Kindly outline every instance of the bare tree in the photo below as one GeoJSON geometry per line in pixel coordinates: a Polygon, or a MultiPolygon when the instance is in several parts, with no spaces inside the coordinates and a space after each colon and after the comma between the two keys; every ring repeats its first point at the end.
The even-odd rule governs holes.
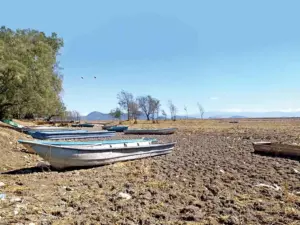
{"type": "Polygon", "coordinates": [[[65,116],[65,120],[71,121],[72,119],[73,121],[73,112],[71,111],[66,111],[65,114],[64,118],[65,116]]]}
{"type": "Polygon", "coordinates": [[[156,122],[158,123],[159,114],[161,105],[159,101],[158,100],[158,104],[156,106],[156,122]]]}
{"type": "Polygon", "coordinates": [[[204,116],[205,111],[201,104],[198,102],[197,104],[201,118],[202,120],[203,118],[203,114],[204,116]]]}
{"type": "Polygon", "coordinates": [[[165,119],[166,121],[167,119],[167,112],[166,114],[165,110],[162,110],[161,112],[163,116],[165,119]]]}
{"type": "Polygon", "coordinates": [[[75,110],[74,112],[73,110],[73,116],[75,121],[79,121],[80,123],[81,117],[81,116],[79,112],[75,110]]]}
{"type": "Polygon", "coordinates": [[[146,115],[148,122],[150,119],[151,110],[150,106],[152,98],[152,97],[148,95],[149,96],[142,96],[137,98],[137,99],[139,106],[144,114],[146,115]]]}
{"type": "Polygon", "coordinates": [[[118,104],[119,104],[121,108],[127,111],[128,120],[130,120],[130,117],[132,113],[130,110],[130,105],[134,100],[133,94],[130,93],[123,90],[117,95],[118,100],[118,104]]]}
{"type": "Polygon", "coordinates": [[[152,118],[153,123],[155,123],[155,116],[156,118],[156,122],[158,122],[157,119],[159,114],[159,110],[161,105],[159,100],[155,99],[152,99],[150,106],[152,118]]]}
{"type": "Polygon", "coordinates": [[[157,108],[159,108],[159,100],[156,99],[149,95],[147,96],[142,96],[137,98],[138,103],[140,108],[145,115],[146,115],[148,121],[151,118],[153,121],[155,117],[155,114],[157,114],[157,108]]]}
{"type": "Polygon", "coordinates": [[[188,115],[187,106],[184,106],[184,109],[186,113],[186,119],[188,119],[188,115]]]}
{"type": "Polygon", "coordinates": [[[137,122],[138,117],[143,113],[140,111],[139,110],[139,105],[137,101],[132,101],[129,103],[129,107],[131,114],[131,115],[134,120],[135,125],[137,122]]]}
{"type": "Polygon", "coordinates": [[[176,121],[177,107],[173,104],[171,100],[169,100],[168,103],[170,111],[171,117],[172,120],[175,121],[176,121]]]}

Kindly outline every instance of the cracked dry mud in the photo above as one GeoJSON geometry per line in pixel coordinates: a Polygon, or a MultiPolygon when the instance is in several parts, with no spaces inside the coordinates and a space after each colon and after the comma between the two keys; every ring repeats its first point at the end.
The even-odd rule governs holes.
{"type": "MultiPolygon", "coordinates": [[[[173,153],[167,155],[133,161],[123,162],[95,168],[73,170],[62,172],[32,169],[41,159],[35,155],[25,153],[20,151],[22,145],[14,144],[9,153],[1,147],[2,155],[6,153],[6,161],[0,164],[1,171],[15,171],[14,174],[0,174],[0,181],[6,185],[0,188],[0,193],[6,193],[6,199],[0,202],[0,224],[28,223],[43,224],[300,224],[300,159],[264,156],[253,154],[252,141],[257,140],[274,140],[289,143],[300,143],[298,133],[299,129],[295,127],[280,129],[256,129],[233,126],[229,129],[213,130],[207,132],[185,128],[180,129],[176,134],[168,136],[153,136],[163,142],[170,141],[178,141],[173,153]]],[[[137,136],[119,135],[113,138],[136,138],[137,136]]]]}

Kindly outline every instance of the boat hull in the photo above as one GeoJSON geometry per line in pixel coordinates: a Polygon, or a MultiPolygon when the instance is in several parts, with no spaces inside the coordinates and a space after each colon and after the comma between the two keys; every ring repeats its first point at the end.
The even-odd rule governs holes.
{"type": "Polygon", "coordinates": [[[73,124],[70,126],[75,127],[94,127],[94,124],[73,124]]]}
{"type": "Polygon", "coordinates": [[[69,129],[42,129],[38,130],[40,129],[36,129],[30,130],[29,129],[27,130],[22,131],[27,134],[32,135],[33,133],[40,132],[61,132],[66,131],[64,132],[69,131],[77,131],[79,130],[69,129]]]}
{"type": "Polygon", "coordinates": [[[143,139],[139,139],[119,140],[111,140],[95,141],[91,141],[81,142],[83,141],[78,142],[60,141],[38,141],[22,140],[18,140],[19,143],[23,144],[25,148],[26,148],[28,153],[35,153],[34,149],[31,147],[34,143],[46,145],[66,146],[77,146],[92,145],[111,144],[118,144],[143,142],[153,142],[151,143],[157,142],[157,139],[151,138],[141,138],[143,139]]]}
{"type": "Polygon", "coordinates": [[[72,167],[87,167],[98,166],[112,163],[122,161],[132,160],[137,159],[155,156],[171,153],[176,143],[160,144],[154,144],[150,142],[140,142],[138,143],[133,143],[121,144],[98,146],[89,147],[89,148],[83,146],[79,147],[66,147],[46,145],[34,143],[26,144],[41,157],[45,160],[49,162],[53,168],[60,170],[72,167]]]}
{"type": "Polygon", "coordinates": [[[291,156],[294,157],[300,157],[300,146],[296,145],[283,144],[279,143],[265,142],[254,142],[252,143],[254,150],[254,152],[257,153],[271,155],[291,156]]]}
{"type": "Polygon", "coordinates": [[[128,126],[113,126],[106,129],[108,131],[123,132],[128,129],[128,126]]]}
{"type": "Polygon", "coordinates": [[[72,131],[52,132],[36,132],[30,135],[33,137],[37,139],[44,139],[42,140],[49,139],[53,140],[64,139],[80,139],[95,138],[110,137],[115,135],[115,132],[103,131],[89,131],[82,130],[78,131],[72,131]]]}

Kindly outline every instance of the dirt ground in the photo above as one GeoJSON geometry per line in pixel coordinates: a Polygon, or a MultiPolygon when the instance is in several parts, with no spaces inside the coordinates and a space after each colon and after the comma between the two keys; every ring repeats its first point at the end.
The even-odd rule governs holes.
{"type": "MultiPolygon", "coordinates": [[[[178,141],[172,154],[139,160],[117,163],[100,167],[59,172],[35,167],[43,160],[36,155],[26,153],[22,145],[17,143],[17,139],[30,139],[30,137],[5,127],[0,127],[0,224],[164,224],[300,224],[300,160],[280,157],[261,156],[253,153],[252,142],[259,140],[280,141],[286,143],[300,143],[300,119],[248,120],[243,119],[236,123],[229,123],[229,120],[217,120],[162,122],[160,124],[140,123],[131,127],[179,127],[176,134],[164,136],[154,136],[162,142],[178,141]],[[1,194],[6,196],[1,201],[1,194]]],[[[113,138],[134,138],[138,136],[118,135],[113,138]]]]}

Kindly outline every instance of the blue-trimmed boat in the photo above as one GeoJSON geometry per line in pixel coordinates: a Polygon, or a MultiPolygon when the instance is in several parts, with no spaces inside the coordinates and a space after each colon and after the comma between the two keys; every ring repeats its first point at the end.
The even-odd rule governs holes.
{"type": "Polygon", "coordinates": [[[112,126],[106,129],[108,131],[123,132],[128,129],[128,126],[112,126]]]}
{"type": "Polygon", "coordinates": [[[75,127],[94,127],[94,124],[87,123],[83,123],[81,124],[73,124],[70,126],[75,127]]]}
{"type": "Polygon", "coordinates": [[[110,137],[115,135],[115,132],[113,131],[93,131],[79,130],[77,131],[60,131],[40,132],[36,132],[30,135],[34,138],[39,139],[80,139],[95,138],[110,137]]]}
{"type": "Polygon", "coordinates": [[[106,140],[88,141],[76,141],[78,142],[70,141],[51,141],[33,140],[18,140],[18,142],[22,144],[37,143],[48,145],[70,146],[83,145],[90,145],[109,144],[114,144],[127,143],[144,142],[148,141],[155,142],[158,140],[154,138],[142,138],[140,139],[128,139],[110,140],[106,140]]]}
{"type": "Polygon", "coordinates": [[[109,164],[121,161],[133,160],[143,158],[157,156],[166,154],[171,153],[174,148],[176,143],[174,142],[162,144],[154,143],[150,141],[146,142],[120,143],[114,144],[110,144],[82,146],[62,146],[42,144],[37,142],[23,143],[23,144],[27,149],[36,153],[45,160],[49,162],[52,167],[59,170],[72,167],[88,167],[109,164]]]}

